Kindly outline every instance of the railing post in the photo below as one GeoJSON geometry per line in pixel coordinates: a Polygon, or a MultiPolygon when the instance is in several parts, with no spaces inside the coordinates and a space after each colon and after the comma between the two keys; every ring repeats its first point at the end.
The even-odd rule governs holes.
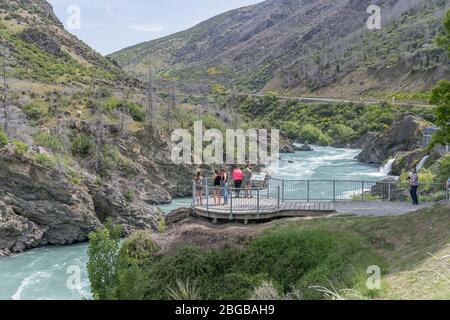
{"type": "Polygon", "coordinates": [[[307,180],[307,202],[310,202],[310,180],[307,180]]]}
{"type": "MultiPolygon", "coordinates": [[[[282,199],[284,202],[285,198],[285,182],[286,181],[282,180],[282,188],[281,193],[282,199]]],[[[278,187],[279,189],[279,186],[278,187]]]]}
{"type": "Polygon", "coordinates": [[[206,188],[205,186],[206,194],[206,201],[207,213],[209,219],[209,192],[208,183],[206,180],[206,188]]]}
{"type": "Polygon", "coordinates": [[[336,202],[336,180],[333,180],[333,202],[336,202]]]}
{"type": "MultiPolygon", "coordinates": [[[[257,219],[261,218],[260,217],[260,190],[258,187],[257,192],[257,219]]],[[[268,192],[270,192],[270,186],[268,189],[268,192]]]]}
{"type": "Polygon", "coordinates": [[[362,190],[361,188],[362,192],[362,201],[364,201],[364,191],[365,193],[364,185],[364,181],[362,181],[362,190]]]}
{"type": "Polygon", "coordinates": [[[193,206],[194,210],[196,207],[196,182],[193,182],[192,192],[193,206]]]}
{"type": "Polygon", "coordinates": [[[391,182],[389,182],[388,185],[388,201],[391,201],[391,182]]]}
{"type": "Polygon", "coordinates": [[[231,193],[229,199],[230,206],[229,219],[232,220],[233,218],[233,191],[231,188],[231,193]]]}
{"type": "Polygon", "coordinates": [[[277,203],[278,207],[278,214],[280,211],[280,186],[278,186],[277,189],[277,197],[278,205],[277,203]]]}

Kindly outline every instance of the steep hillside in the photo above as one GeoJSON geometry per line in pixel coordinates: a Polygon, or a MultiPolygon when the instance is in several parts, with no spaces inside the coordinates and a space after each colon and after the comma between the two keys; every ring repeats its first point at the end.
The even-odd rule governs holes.
{"type": "Polygon", "coordinates": [[[8,78],[19,80],[30,80],[47,83],[66,85],[111,85],[117,81],[130,81],[123,76],[121,68],[89,47],[74,36],[67,32],[54,14],[51,5],[43,0],[9,0],[0,2],[0,33],[3,47],[7,49],[8,68],[7,72],[8,78]]]}
{"type": "Polygon", "coordinates": [[[147,73],[150,62],[157,71],[162,85],[168,80],[175,81],[187,91],[202,91],[217,90],[219,83],[227,87],[238,86],[241,90],[260,91],[274,90],[279,93],[297,95],[305,93],[332,96],[376,95],[399,92],[418,92],[428,90],[439,79],[448,77],[448,57],[432,43],[440,27],[442,15],[449,6],[445,0],[382,0],[376,1],[362,0],[268,0],[259,4],[227,12],[206,21],[188,30],[163,38],[124,49],[111,55],[119,64],[143,77],[147,73]],[[369,31],[366,26],[368,15],[365,10],[372,4],[378,4],[382,9],[382,29],[378,31],[369,31]]]}
{"type": "MultiPolygon", "coordinates": [[[[146,122],[145,93],[141,91],[139,81],[125,77],[122,69],[90,48],[65,30],[54,14],[50,5],[43,0],[0,1],[0,32],[6,52],[7,87],[6,104],[2,98],[0,117],[0,256],[47,244],[67,244],[86,240],[89,232],[100,226],[108,219],[122,225],[125,235],[137,229],[156,228],[161,218],[160,211],[153,205],[170,202],[173,196],[184,196],[191,192],[190,182],[193,169],[173,165],[170,159],[171,144],[166,130],[160,127],[150,130],[146,122]]],[[[3,72],[0,83],[3,97],[3,72]]]]}

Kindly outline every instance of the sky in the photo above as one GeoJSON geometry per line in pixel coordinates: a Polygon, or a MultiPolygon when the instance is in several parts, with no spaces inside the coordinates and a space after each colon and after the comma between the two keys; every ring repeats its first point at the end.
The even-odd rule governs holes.
{"type": "Polygon", "coordinates": [[[109,54],[126,47],[143,42],[159,38],[176,32],[184,30],[218,14],[237,8],[261,2],[263,0],[46,0],[52,5],[57,16],[64,24],[67,30],[104,55],[109,54]]]}

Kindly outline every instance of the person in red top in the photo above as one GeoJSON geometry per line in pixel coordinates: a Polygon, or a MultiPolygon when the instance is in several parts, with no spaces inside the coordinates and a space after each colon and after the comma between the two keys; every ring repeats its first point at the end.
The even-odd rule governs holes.
{"type": "Polygon", "coordinates": [[[238,165],[236,165],[232,174],[232,178],[233,178],[236,196],[237,197],[241,196],[240,195],[240,190],[242,186],[242,183],[244,178],[244,174],[238,165]]]}

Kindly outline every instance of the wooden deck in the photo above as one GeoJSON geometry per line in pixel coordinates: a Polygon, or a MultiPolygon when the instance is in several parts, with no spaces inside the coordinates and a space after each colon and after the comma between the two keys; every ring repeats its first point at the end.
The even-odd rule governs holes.
{"type": "Polygon", "coordinates": [[[246,223],[253,220],[266,220],[284,217],[294,217],[319,216],[333,214],[336,212],[334,203],[329,201],[319,202],[293,201],[279,201],[273,198],[259,198],[259,205],[256,198],[247,199],[245,198],[233,198],[233,210],[231,213],[230,204],[223,205],[223,197],[221,205],[215,207],[213,197],[209,197],[208,200],[204,199],[203,205],[195,205],[195,213],[200,216],[212,219],[216,222],[220,220],[242,221],[246,223]]]}

